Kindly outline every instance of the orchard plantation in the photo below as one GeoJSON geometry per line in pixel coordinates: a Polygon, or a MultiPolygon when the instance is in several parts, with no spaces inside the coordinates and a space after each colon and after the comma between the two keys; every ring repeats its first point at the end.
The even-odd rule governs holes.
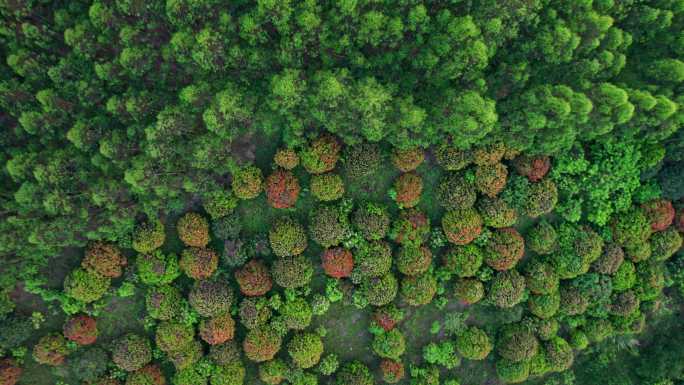
{"type": "Polygon", "coordinates": [[[0,385],[490,385],[520,383],[535,385],[682,385],[684,377],[684,0],[0,0],[0,385]]]}

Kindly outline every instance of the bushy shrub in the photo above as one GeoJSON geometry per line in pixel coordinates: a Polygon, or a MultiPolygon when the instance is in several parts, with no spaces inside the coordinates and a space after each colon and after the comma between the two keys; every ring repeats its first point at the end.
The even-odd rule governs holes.
{"type": "Polygon", "coordinates": [[[374,306],[383,306],[388,304],[395,299],[398,291],[398,282],[392,273],[386,273],[385,274],[377,277],[370,277],[366,278],[362,281],[361,290],[370,304],[374,306]]]}
{"type": "Polygon", "coordinates": [[[181,295],[179,290],[172,286],[167,285],[151,287],[147,292],[146,297],[146,308],[148,313],[152,318],[160,320],[168,320],[178,315],[181,310],[181,295]]]}
{"type": "Polygon", "coordinates": [[[179,237],[184,244],[191,247],[203,248],[208,244],[210,239],[209,234],[209,222],[200,214],[192,212],[188,212],[179,219],[176,226],[179,237]]]}
{"type": "Polygon", "coordinates": [[[93,382],[88,384],[89,385],[119,385],[121,384],[117,379],[108,377],[102,377],[93,382]]]}
{"type": "Polygon", "coordinates": [[[405,338],[401,332],[397,329],[393,329],[390,331],[381,333],[375,335],[372,345],[373,351],[382,358],[397,360],[404,354],[406,346],[405,338]]]}
{"type": "Polygon", "coordinates": [[[93,302],[102,298],[109,288],[111,283],[111,279],[95,273],[86,270],[82,268],[77,268],[69,273],[64,281],[64,293],[68,296],[79,301],[87,303],[93,302]]]}
{"type": "Polygon", "coordinates": [[[349,250],[341,247],[336,247],[334,248],[326,249],[321,256],[322,264],[323,269],[328,276],[335,278],[344,278],[350,276],[354,267],[354,262],[352,254],[349,250]]]}
{"type": "Polygon", "coordinates": [[[516,362],[506,359],[501,359],[496,362],[496,372],[500,381],[506,384],[519,383],[526,381],[530,374],[530,364],[528,361],[516,362]]]}
{"type": "Polygon", "coordinates": [[[403,379],[405,375],[405,369],[403,364],[401,361],[388,359],[383,359],[380,364],[380,368],[382,375],[384,381],[390,384],[394,384],[397,383],[403,379]]]}
{"type": "Polygon", "coordinates": [[[356,250],[354,258],[355,266],[353,275],[357,274],[361,277],[374,277],[382,275],[386,273],[391,269],[392,261],[391,249],[389,243],[381,240],[377,241],[371,241],[363,245],[356,250]]]}
{"type": "Polygon", "coordinates": [[[561,372],[570,368],[574,360],[574,355],[571,346],[563,339],[559,337],[554,337],[545,343],[545,352],[551,371],[561,372]]]}
{"type": "Polygon", "coordinates": [[[428,270],[432,261],[432,254],[429,248],[423,246],[405,245],[400,248],[396,260],[397,269],[403,274],[412,276],[422,274],[428,270]]]}
{"type": "Polygon", "coordinates": [[[335,384],[338,385],[374,385],[374,380],[369,368],[359,361],[354,361],[344,364],[337,373],[335,384]]]}
{"type": "Polygon", "coordinates": [[[504,228],[493,231],[487,240],[486,249],[485,263],[494,269],[501,271],[510,269],[515,266],[522,257],[524,253],[524,240],[520,234],[513,228],[504,228]]]}
{"type": "Polygon", "coordinates": [[[416,209],[405,209],[400,211],[398,217],[394,220],[390,234],[392,239],[398,243],[403,244],[410,244],[408,243],[420,244],[425,241],[430,231],[430,222],[428,217],[422,212],[416,209]]]}
{"type": "Polygon", "coordinates": [[[127,334],[114,342],[112,349],[112,360],[120,369],[131,372],[137,370],[148,364],[152,359],[152,353],[149,340],[136,334],[127,334]]]}
{"type": "Polygon", "coordinates": [[[172,385],[208,385],[208,374],[201,365],[195,365],[188,368],[176,371],[172,379],[172,385]]]}
{"type": "Polygon", "coordinates": [[[158,348],[164,352],[172,352],[182,350],[190,344],[193,340],[195,332],[192,326],[177,322],[169,321],[162,321],[157,327],[155,334],[155,342],[158,348]]]}
{"type": "Polygon", "coordinates": [[[218,256],[215,251],[207,248],[190,247],[182,250],[179,266],[184,273],[191,278],[199,280],[211,277],[218,267],[218,256]]]}
{"type": "Polygon", "coordinates": [[[464,279],[460,279],[456,282],[454,287],[455,297],[461,302],[468,305],[474,304],[478,302],[483,298],[485,293],[484,286],[482,282],[476,279],[472,278],[466,278],[464,279]]]}
{"type": "Polygon", "coordinates": [[[98,336],[98,332],[96,320],[89,316],[82,314],[71,318],[66,321],[63,326],[63,331],[64,337],[81,345],[89,345],[94,343],[98,336]]]}
{"type": "Polygon", "coordinates": [[[297,201],[301,187],[298,180],[291,171],[280,169],[278,169],[268,176],[265,182],[265,189],[268,202],[272,207],[279,209],[293,207],[297,201]]]}
{"type": "Polygon", "coordinates": [[[378,144],[374,143],[364,142],[346,147],[344,155],[344,169],[346,176],[352,179],[359,180],[367,178],[376,172],[383,163],[384,159],[383,151],[378,144]]]}
{"type": "Polygon", "coordinates": [[[149,285],[166,285],[172,283],[180,274],[178,260],[176,254],[171,253],[167,254],[163,254],[160,250],[156,250],[148,254],[139,254],[136,261],[138,276],[143,283],[149,285]]]}
{"type": "Polygon", "coordinates": [[[589,340],[586,334],[582,330],[576,329],[571,334],[569,343],[573,349],[582,350],[586,349],[589,344],[589,340]]]}
{"type": "Polygon", "coordinates": [[[244,298],[240,304],[239,311],[240,322],[248,329],[252,329],[266,324],[266,323],[271,317],[272,313],[265,298],[244,298]]]}
{"type": "Polygon", "coordinates": [[[254,166],[249,166],[239,170],[233,174],[232,185],[232,189],[233,193],[237,198],[246,200],[256,198],[261,192],[263,188],[263,175],[261,170],[254,166]]]}
{"type": "Polygon", "coordinates": [[[20,316],[16,313],[12,313],[2,319],[2,328],[0,328],[0,349],[7,351],[19,347],[34,335],[35,331],[31,317],[26,317],[20,316]]]}
{"type": "Polygon", "coordinates": [[[600,342],[604,340],[609,336],[613,334],[613,327],[609,320],[605,319],[592,318],[587,320],[587,321],[583,327],[583,329],[588,338],[590,342],[595,343],[600,342]]]}
{"type": "Polygon", "coordinates": [[[490,165],[495,164],[501,161],[506,153],[506,148],[503,143],[499,142],[495,142],[476,147],[473,151],[473,162],[477,165],[490,165]]]}
{"type": "Polygon", "coordinates": [[[437,200],[441,206],[448,210],[467,209],[473,207],[476,201],[477,197],[476,189],[472,182],[468,181],[461,173],[449,173],[442,178],[437,186],[436,194],[437,200]]]}
{"type": "Polygon", "coordinates": [[[256,260],[252,260],[246,264],[235,272],[235,278],[239,286],[241,293],[247,296],[260,296],[266,294],[272,287],[272,280],[268,268],[260,261],[256,260]]]}
{"type": "Polygon", "coordinates": [[[484,251],[478,246],[472,243],[460,246],[454,246],[447,251],[443,256],[443,265],[450,271],[459,277],[471,277],[475,276],[482,265],[484,260],[484,251]]]}
{"type": "Polygon", "coordinates": [[[277,166],[282,168],[286,170],[291,170],[299,165],[299,157],[295,151],[291,149],[287,148],[281,148],[276,151],[274,157],[274,161],[277,166]]]}
{"type": "Polygon", "coordinates": [[[531,251],[542,255],[551,253],[557,246],[558,236],[554,227],[546,221],[542,220],[527,233],[526,244],[531,251]]]}
{"type": "Polygon", "coordinates": [[[415,276],[408,276],[402,279],[401,284],[401,292],[403,300],[411,306],[420,306],[425,305],[431,302],[437,290],[437,281],[433,274],[428,272],[415,276]]]}
{"type": "Polygon", "coordinates": [[[535,218],[552,212],[558,202],[558,189],[554,182],[550,179],[545,179],[539,182],[531,184],[527,189],[526,199],[524,201],[521,208],[524,215],[535,218]]]}
{"type": "Polygon", "coordinates": [[[533,323],[532,327],[539,339],[543,341],[547,341],[556,336],[558,332],[560,326],[557,320],[553,318],[546,319],[536,319],[533,323]]]}
{"type": "Polygon", "coordinates": [[[216,238],[223,240],[230,240],[238,238],[242,229],[242,220],[241,216],[235,213],[213,220],[211,227],[213,233],[216,238]]]}
{"type": "Polygon", "coordinates": [[[311,305],[302,297],[296,297],[289,300],[282,304],[279,310],[283,321],[288,329],[303,330],[309,326],[311,322],[313,313],[311,305]]]}
{"type": "Polygon", "coordinates": [[[546,319],[555,315],[560,307],[561,298],[559,292],[553,292],[546,294],[533,294],[528,299],[528,306],[531,313],[539,318],[546,319]]]}
{"type": "Polygon", "coordinates": [[[246,371],[244,365],[241,361],[234,361],[229,363],[215,367],[211,374],[210,381],[210,385],[243,385],[246,371]]]}
{"type": "Polygon", "coordinates": [[[472,161],[473,156],[472,151],[462,149],[450,144],[444,143],[439,145],[435,148],[434,153],[437,163],[444,169],[448,171],[457,171],[466,168],[472,161]]]}
{"type": "Polygon", "coordinates": [[[280,349],[282,342],[281,337],[273,329],[266,327],[259,327],[261,328],[252,329],[248,331],[243,342],[243,349],[246,356],[249,359],[256,362],[262,362],[271,360],[280,349]]]}
{"type": "Polygon", "coordinates": [[[520,155],[513,160],[513,166],[517,173],[528,178],[532,182],[539,182],[548,172],[551,165],[550,159],[548,156],[538,155],[534,156],[526,155],[520,155]]]}
{"type": "Polygon", "coordinates": [[[682,246],[682,237],[677,230],[672,227],[670,227],[664,230],[654,233],[650,239],[651,259],[657,261],[665,261],[674,255],[682,246]]]}
{"type": "Polygon", "coordinates": [[[205,211],[208,213],[212,220],[220,219],[231,214],[237,206],[238,200],[233,194],[231,190],[220,189],[204,193],[202,199],[202,205],[205,211]]]}
{"type": "Polygon", "coordinates": [[[338,160],[341,147],[337,139],[330,135],[324,134],[309,142],[307,146],[300,152],[300,158],[302,166],[311,174],[321,174],[333,170],[338,160]]]}
{"type": "Polygon", "coordinates": [[[493,304],[501,308],[509,308],[514,306],[521,301],[525,290],[525,279],[515,270],[508,270],[497,273],[492,282],[489,291],[488,298],[493,304]]]}
{"type": "Polygon", "coordinates": [[[593,262],[597,260],[601,255],[604,243],[601,237],[593,230],[587,226],[578,226],[566,222],[560,225],[558,231],[559,252],[554,253],[550,259],[561,279],[570,279],[587,272],[593,262]]]}
{"type": "Polygon", "coordinates": [[[392,162],[397,169],[402,172],[409,172],[415,170],[423,162],[425,158],[425,154],[422,148],[418,147],[405,148],[407,149],[396,148],[393,150],[391,158],[392,162]]]}
{"type": "Polygon", "coordinates": [[[526,280],[526,286],[532,293],[541,294],[548,294],[557,291],[559,284],[559,278],[552,265],[539,259],[533,259],[524,267],[524,273],[526,280]]]}
{"type": "Polygon", "coordinates": [[[325,376],[329,376],[335,373],[339,366],[339,361],[337,355],[333,353],[328,354],[322,358],[317,368],[319,373],[325,376]]]}
{"type": "Polygon", "coordinates": [[[4,358],[0,360],[0,384],[5,385],[14,385],[18,382],[21,377],[23,370],[16,361],[10,358],[4,358]]]}
{"type": "Polygon", "coordinates": [[[620,293],[615,293],[612,297],[611,303],[608,308],[610,313],[614,315],[622,316],[626,316],[634,312],[639,309],[640,301],[635,292],[630,290],[620,293]]]}
{"type": "Polygon", "coordinates": [[[289,354],[295,364],[300,368],[306,369],[315,366],[319,361],[324,349],[322,340],[319,335],[310,332],[296,333],[289,342],[287,346],[289,354]]]}
{"type": "Polygon", "coordinates": [[[612,229],[613,239],[619,244],[627,247],[646,242],[652,231],[651,226],[649,221],[642,210],[637,208],[632,208],[626,212],[615,215],[612,222],[612,229]]]}
{"type": "Polygon", "coordinates": [[[368,240],[378,240],[384,238],[387,233],[389,227],[390,221],[389,215],[384,207],[373,203],[365,203],[355,210],[352,217],[352,221],[357,231],[359,231],[364,238],[368,240]]]}
{"type": "Polygon", "coordinates": [[[620,246],[614,243],[609,243],[604,246],[601,256],[592,265],[592,270],[602,274],[612,275],[616,273],[618,269],[624,260],[624,251],[620,246]]]}
{"type": "Polygon", "coordinates": [[[571,285],[561,287],[560,292],[560,310],[563,314],[571,316],[577,315],[585,313],[589,305],[589,298],[578,288],[571,285]]]}
{"type": "Polygon", "coordinates": [[[269,232],[269,239],[272,250],[279,257],[299,255],[307,248],[307,238],[306,233],[302,225],[292,219],[287,217],[283,217],[275,221],[269,232]]]}
{"type": "Polygon", "coordinates": [[[234,298],[233,290],[224,282],[213,280],[196,281],[189,294],[188,301],[192,307],[199,314],[204,317],[210,317],[229,312],[234,298]]]}
{"type": "Polygon", "coordinates": [[[342,197],[345,191],[343,179],[337,173],[326,173],[312,176],[310,182],[310,190],[313,196],[320,201],[333,201],[342,197]]]}
{"type": "Polygon", "coordinates": [[[482,199],[478,201],[477,209],[481,216],[485,225],[490,227],[499,228],[514,226],[518,219],[518,214],[515,208],[508,204],[505,200],[498,198],[483,197],[482,199]]]}
{"type": "Polygon", "coordinates": [[[508,174],[506,166],[500,163],[494,163],[496,164],[478,165],[475,169],[475,186],[478,191],[483,194],[490,197],[494,197],[500,193],[506,185],[508,174]]]}
{"type": "Polygon", "coordinates": [[[636,263],[644,261],[650,258],[652,253],[651,244],[647,241],[644,242],[627,245],[624,247],[626,257],[627,257],[632,261],[636,263]]]}
{"type": "Polygon", "coordinates": [[[666,229],[673,223],[675,212],[672,202],[664,199],[656,199],[642,204],[641,207],[648,221],[651,225],[651,229],[654,231],[661,231],[666,229]]]}
{"type": "Polygon", "coordinates": [[[97,241],[89,244],[86,250],[84,258],[81,263],[82,267],[87,270],[105,277],[116,278],[122,275],[122,267],[126,266],[127,261],[117,246],[111,244],[97,241]]]}
{"type": "Polygon", "coordinates": [[[493,347],[488,335],[482,330],[474,326],[468,328],[456,337],[456,347],[458,351],[464,358],[472,360],[484,360],[489,354],[493,347]]]}
{"type": "Polygon", "coordinates": [[[199,334],[203,341],[211,345],[221,344],[229,340],[233,339],[235,331],[235,322],[228,312],[227,314],[222,314],[209,319],[202,320],[199,327],[199,334]]]}
{"type": "Polygon", "coordinates": [[[501,332],[497,342],[497,351],[500,356],[512,362],[528,361],[537,353],[539,345],[537,339],[532,332],[522,327],[511,326],[513,327],[505,327],[501,332]]]}
{"type": "Polygon", "coordinates": [[[210,346],[210,352],[208,356],[214,364],[221,365],[225,365],[237,361],[241,361],[242,357],[242,352],[240,347],[236,341],[232,340],[219,344],[210,346]]]}
{"type": "Polygon", "coordinates": [[[148,365],[144,367],[129,374],[126,380],[126,385],[166,385],[166,380],[160,368],[156,365],[148,365]]]}
{"type": "Polygon", "coordinates": [[[442,218],[442,227],[445,235],[450,242],[459,245],[464,245],[470,243],[479,236],[482,230],[482,220],[478,212],[473,209],[466,209],[464,210],[455,210],[446,212],[442,218]]]}
{"type": "Polygon", "coordinates": [[[680,208],[676,213],[674,224],[678,231],[682,233],[684,233],[684,208],[680,208]]]}
{"type": "Polygon", "coordinates": [[[259,379],[263,382],[269,385],[277,385],[281,383],[286,377],[288,370],[287,364],[280,359],[276,358],[269,361],[264,362],[259,365],[258,374],[259,372],[259,379]]]}
{"type": "Polygon", "coordinates": [[[350,235],[351,230],[348,220],[339,207],[333,206],[321,205],[311,211],[309,221],[309,232],[311,239],[323,247],[326,248],[338,245],[350,235]]]}
{"type": "Polygon", "coordinates": [[[279,286],[286,288],[296,288],[308,285],[313,275],[313,266],[310,259],[306,256],[299,255],[297,256],[280,258],[273,263],[271,272],[274,280],[279,286]]]}
{"type": "Polygon", "coordinates": [[[67,355],[69,352],[66,339],[60,334],[53,333],[43,336],[36,344],[33,349],[33,359],[40,364],[52,366],[58,366],[63,364],[67,355]]]}
{"type": "Polygon", "coordinates": [[[150,221],[143,222],[137,225],[132,235],[132,246],[134,250],[140,253],[150,253],[162,246],[165,240],[165,231],[162,222],[158,220],[152,220],[150,221]]]}
{"type": "Polygon", "coordinates": [[[636,270],[635,266],[632,262],[628,261],[623,261],[618,268],[614,274],[612,280],[612,286],[614,291],[619,292],[627,290],[631,288],[635,285],[636,281],[636,270]]]}
{"type": "Polygon", "coordinates": [[[637,277],[635,286],[634,287],[635,292],[641,301],[648,301],[657,299],[665,286],[665,270],[663,264],[650,262],[646,263],[641,263],[637,264],[636,273],[637,277]]]}
{"type": "Polygon", "coordinates": [[[421,176],[413,172],[401,174],[395,181],[393,187],[394,199],[400,208],[410,208],[415,206],[419,203],[423,187],[423,184],[421,176]]]}

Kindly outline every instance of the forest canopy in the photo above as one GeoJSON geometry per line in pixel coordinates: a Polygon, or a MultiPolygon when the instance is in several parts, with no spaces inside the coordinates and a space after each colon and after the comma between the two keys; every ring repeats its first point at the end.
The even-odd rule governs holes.
{"type": "MultiPolygon", "coordinates": [[[[608,354],[599,347],[644,337],[645,363],[669,354],[650,346],[649,326],[678,313],[684,291],[682,240],[684,229],[684,3],[680,0],[447,0],[303,0],[93,0],[0,0],[0,319],[0,383],[122,384],[340,384],[406,383],[410,385],[484,383],[484,378],[466,377],[482,364],[484,376],[505,383],[561,383],[560,373],[572,373],[575,356],[608,354]],[[355,337],[340,336],[340,319],[359,319],[355,337]],[[116,314],[138,314],[128,327],[114,327],[116,314]],[[340,352],[350,339],[363,341],[354,357],[340,352]]],[[[623,373],[621,384],[670,384],[684,380],[680,367],[654,372],[643,368],[623,373]]],[[[578,379],[598,369],[588,364],[577,369],[578,379]]]]}

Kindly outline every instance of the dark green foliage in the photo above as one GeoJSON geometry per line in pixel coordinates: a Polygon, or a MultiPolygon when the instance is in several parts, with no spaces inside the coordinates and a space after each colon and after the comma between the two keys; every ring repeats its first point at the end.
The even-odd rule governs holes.
{"type": "Polygon", "coordinates": [[[363,236],[366,240],[378,240],[384,238],[388,231],[390,220],[385,208],[379,205],[371,203],[366,203],[357,208],[354,213],[352,219],[353,223],[356,228],[363,236]]]}
{"type": "Polygon", "coordinates": [[[68,364],[75,378],[81,381],[87,382],[95,380],[105,373],[109,361],[109,357],[106,351],[101,348],[95,347],[90,347],[70,357],[68,361],[68,364]]]}
{"type": "Polygon", "coordinates": [[[310,281],[313,274],[313,268],[311,260],[308,257],[299,255],[299,256],[281,258],[275,261],[272,266],[271,273],[275,282],[279,285],[285,288],[297,288],[307,285],[310,281]]]}
{"type": "Polygon", "coordinates": [[[347,217],[347,213],[342,211],[342,208],[337,206],[320,206],[311,211],[309,219],[309,232],[311,239],[323,247],[330,247],[338,245],[349,236],[350,230],[350,225],[347,217]]]}
{"type": "Polygon", "coordinates": [[[488,294],[489,300],[495,305],[502,308],[509,308],[514,306],[522,300],[525,288],[525,279],[515,270],[510,270],[497,273],[491,283],[488,294]]]}
{"type": "Polygon", "coordinates": [[[456,173],[448,173],[440,181],[437,187],[437,197],[438,201],[444,208],[448,210],[465,209],[470,208],[475,204],[476,198],[476,193],[475,186],[464,177],[466,176],[456,173]]]}
{"type": "Polygon", "coordinates": [[[188,300],[189,304],[202,316],[209,317],[228,312],[234,300],[234,291],[225,283],[218,280],[202,280],[196,282],[189,293],[188,300]]]}
{"type": "Polygon", "coordinates": [[[367,366],[358,361],[353,361],[343,365],[338,371],[336,375],[336,385],[373,385],[374,383],[373,377],[370,372],[367,366]]]}
{"type": "Polygon", "coordinates": [[[362,293],[368,301],[368,303],[374,306],[381,306],[386,305],[393,301],[397,294],[399,285],[396,278],[390,273],[386,273],[378,277],[370,277],[366,278],[362,281],[361,288],[362,293]]]}
{"type": "Polygon", "coordinates": [[[489,338],[485,332],[477,327],[469,327],[456,337],[456,346],[458,351],[464,358],[472,360],[482,360],[487,357],[493,348],[489,338]]]}
{"type": "Polygon", "coordinates": [[[165,254],[158,250],[156,250],[150,254],[141,254],[137,256],[136,263],[139,278],[142,282],[149,285],[167,285],[173,282],[180,274],[177,256],[173,253],[165,254]]]}
{"type": "Polygon", "coordinates": [[[420,275],[404,277],[401,282],[401,296],[404,301],[413,306],[418,306],[425,305],[431,302],[435,295],[437,290],[437,280],[431,272],[427,272],[420,275]]]}
{"type": "Polygon", "coordinates": [[[526,244],[529,249],[539,254],[550,254],[557,246],[558,235],[554,227],[546,221],[542,220],[526,234],[526,244]]]}
{"type": "Polygon", "coordinates": [[[373,350],[378,356],[395,360],[400,360],[400,358],[404,353],[406,346],[405,339],[402,333],[397,329],[393,329],[393,330],[376,335],[373,341],[372,346],[373,350]]]}
{"type": "Polygon", "coordinates": [[[470,277],[475,276],[477,272],[483,263],[484,259],[484,251],[479,246],[472,244],[460,246],[455,246],[447,251],[443,256],[443,265],[459,277],[470,277]]]}
{"type": "Polygon", "coordinates": [[[522,328],[509,327],[503,329],[497,341],[497,353],[505,359],[511,362],[516,362],[527,361],[537,354],[538,348],[538,342],[535,336],[529,331],[522,328]]]}

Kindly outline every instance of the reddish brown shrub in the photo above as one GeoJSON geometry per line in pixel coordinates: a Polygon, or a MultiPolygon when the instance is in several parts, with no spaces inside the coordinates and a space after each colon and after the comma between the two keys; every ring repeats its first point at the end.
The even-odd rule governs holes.
{"type": "Polygon", "coordinates": [[[522,257],[524,253],[524,238],[513,228],[504,228],[493,231],[487,243],[486,249],[488,252],[485,258],[485,262],[494,269],[499,271],[511,269],[522,257]]]}
{"type": "Polygon", "coordinates": [[[376,309],[373,315],[373,320],[381,327],[386,331],[392,330],[400,320],[398,316],[399,314],[395,311],[395,308],[389,307],[380,307],[376,309]]]}
{"type": "Polygon", "coordinates": [[[66,343],[66,339],[60,334],[48,334],[50,335],[43,336],[34,347],[33,352],[33,357],[36,362],[51,366],[58,366],[64,363],[65,358],[69,351],[66,343]]]}
{"type": "Polygon", "coordinates": [[[338,160],[341,147],[336,138],[330,135],[322,135],[310,142],[308,146],[304,149],[300,155],[300,159],[303,166],[310,174],[321,174],[333,170],[338,160]]]}
{"type": "Polygon", "coordinates": [[[260,296],[266,294],[272,287],[272,280],[268,268],[260,261],[256,260],[252,260],[235,272],[235,277],[242,293],[247,296],[260,296]]]}
{"type": "Polygon", "coordinates": [[[112,244],[97,241],[89,244],[86,250],[84,258],[81,264],[84,269],[101,275],[106,277],[115,278],[121,276],[122,272],[122,267],[127,265],[127,259],[122,254],[118,247],[112,244]]]}
{"type": "Polygon", "coordinates": [[[209,224],[206,218],[199,214],[192,212],[188,212],[179,219],[176,226],[179,237],[185,245],[193,247],[205,247],[209,242],[209,224]]]}
{"type": "Polygon", "coordinates": [[[297,201],[300,190],[300,186],[298,180],[291,171],[279,169],[266,178],[266,184],[265,188],[268,201],[271,206],[275,208],[286,208],[293,207],[297,201]]]}
{"type": "Polygon", "coordinates": [[[506,147],[501,143],[493,143],[477,148],[473,151],[473,162],[477,165],[492,165],[500,162],[506,153],[506,147]]]}
{"type": "Polygon", "coordinates": [[[8,358],[0,359],[0,385],[15,385],[19,380],[23,371],[13,359],[8,358]]]}
{"type": "Polygon", "coordinates": [[[395,149],[392,154],[392,161],[396,168],[403,172],[407,172],[415,170],[424,160],[425,156],[423,149],[419,147],[414,147],[406,149],[395,149]]]}
{"type": "Polygon", "coordinates": [[[671,202],[664,199],[657,199],[645,203],[641,206],[647,218],[651,225],[652,230],[656,231],[660,231],[664,230],[672,224],[675,216],[675,211],[671,202]]]}
{"type": "Polygon", "coordinates": [[[508,173],[506,166],[500,163],[496,163],[494,164],[480,165],[475,168],[475,185],[478,191],[490,197],[494,197],[499,194],[506,184],[508,173]]]}
{"type": "Polygon", "coordinates": [[[283,169],[290,170],[294,169],[299,163],[299,157],[294,150],[285,148],[280,148],[276,153],[274,157],[274,161],[276,165],[283,168],[283,169]]]}
{"type": "Polygon", "coordinates": [[[395,200],[400,207],[407,208],[413,207],[419,203],[423,186],[422,179],[418,174],[411,172],[400,175],[396,180],[394,184],[394,192],[396,193],[395,200]]]}
{"type": "Polygon", "coordinates": [[[156,365],[150,364],[128,375],[126,382],[126,385],[166,385],[166,380],[160,368],[156,365]]]}
{"type": "Polygon", "coordinates": [[[398,217],[393,223],[390,235],[395,242],[403,244],[414,243],[421,244],[427,237],[430,230],[430,225],[429,218],[422,212],[416,209],[412,208],[411,209],[401,210],[398,217]]]}
{"type": "Polygon", "coordinates": [[[206,342],[211,345],[217,345],[229,340],[233,339],[235,330],[235,322],[230,315],[231,314],[226,313],[209,319],[204,320],[200,323],[199,330],[200,337],[206,342]]]}
{"type": "Polygon", "coordinates": [[[340,247],[326,249],[323,253],[321,258],[322,260],[322,266],[326,274],[331,277],[338,278],[344,278],[350,276],[354,266],[354,263],[352,253],[347,249],[340,247]]]}
{"type": "Polygon", "coordinates": [[[194,279],[205,279],[210,277],[214,273],[218,266],[218,255],[213,250],[205,248],[192,247],[183,250],[179,264],[181,270],[185,272],[185,274],[194,279]]]}
{"type": "Polygon", "coordinates": [[[63,327],[63,333],[66,338],[80,345],[88,345],[93,343],[96,341],[98,334],[96,320],[90,316],[84,315],[78,315],[66,321],[63,327]]]}
{"type": "Polygon", "coordinates": [[[392,384],[396,383],[400,381],[404,378],[405,372],[404,366],[402,362],[389,359],[384,359],[381,361],[380,368],[383,376],[383,380],[388,383],[392,384]]]}
{"type": "Polygon", "coordinates": [[[516,171],[519,174],[528,178],[532,182],[536,182],[542,179],[549,171],[551,164],[549,156],[538,155],[536,156],[522,155],[515,158],[513,165],[516,171]]]}
{"type": "Polygon", "coordinates": [[[264,327],[253,329],[248,332],[243,342],[243,349],[248,359],[257,362],[262,362],[271,360],[280,349],[282,342],[281,337],[272,329],[264,327]]]}
{"type": "Polygon", "coordinates": [[[459,245],[464,245],[470,243],[480,235],[483,223],[481,217],[477,211],[471,208],[472,209],[456,210],[449,211],[442,217],[442,225],[445,235],[450,242],[459,245]]]}

